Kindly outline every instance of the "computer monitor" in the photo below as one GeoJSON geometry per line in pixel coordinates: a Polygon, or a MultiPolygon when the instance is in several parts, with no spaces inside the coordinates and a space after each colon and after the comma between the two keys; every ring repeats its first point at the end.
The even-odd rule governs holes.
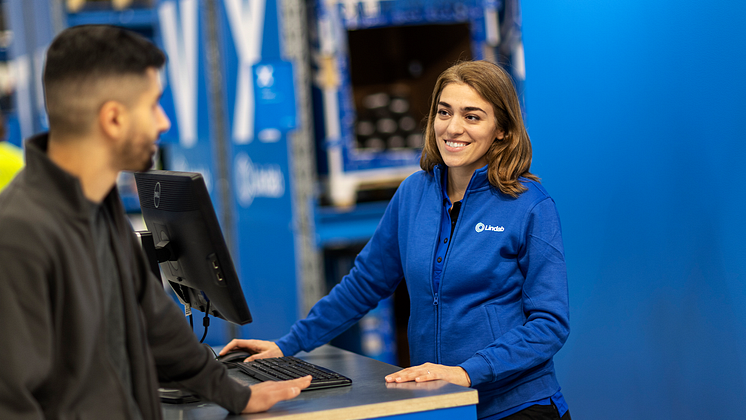
{"type": "Polygon", "coordinates": [[[160,265],[162,274],[187,309],[193,308],[236,324],[243,325],[253,321],[237,274],[223,235],[203,178],[199,173],[152,170],[135,173],[135,177],[142,214],[152,240],[143,241],[143,246],[157,275],[156,260],[160,265]]]}

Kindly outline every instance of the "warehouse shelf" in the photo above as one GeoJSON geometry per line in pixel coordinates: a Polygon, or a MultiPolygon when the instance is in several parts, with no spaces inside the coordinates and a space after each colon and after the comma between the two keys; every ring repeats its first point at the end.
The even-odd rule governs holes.
{"type": "Polygon", "coordinates": [[[317,244],[320,248],[345,246],[367,241],[372,235],[378,225],[388,203],[387,201],[377,201],[379,202],[361,203],[350,209],[342,209],[333,206],[317,207],[315,223],[317,244]]]}
{"type": "Polygon", "coordinates": [[[157,17],[155,9],[143,8],[135,9],[115,10],[111,9],[97,10],[85,10],[74,13],[67,14],[67,22],[69,26],[89,24],[106,24],[126,27],[136,29],[152,29],[157,23],[157,17]]]}

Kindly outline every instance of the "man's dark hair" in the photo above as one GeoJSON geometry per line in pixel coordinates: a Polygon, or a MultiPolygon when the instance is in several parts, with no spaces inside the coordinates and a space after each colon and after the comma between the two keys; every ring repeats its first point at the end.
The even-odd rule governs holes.
{"type": "Polygon", "coordinates": [[[133,32],[118,27],[102,25],[83,25],[69,28],[60,33],[54,40],[48,49],[44,74],[44,85],[65,81],[91,77],[101,77],[131,74],[143,74],[148,67],[161,68],[165,62],[165,56],[161,50],[145,38],[133,32]]]}
{"type": "Polygon", "coordinates": [[[110,92],[101,89],[97,83],[115,78],[129,76],[145,76],[148,68],[160,69],[166,61],[164,53],[155,45],[140,35],[119,27],[104,25],[83,25],[65,29],[52,42],[47,52],[43,79],[50,130],[72,135],[83,134],[95,117],[94,111],[106,100],[116,99],[115,92],[111,92],[112,97],[106,97],[110,92]]]}

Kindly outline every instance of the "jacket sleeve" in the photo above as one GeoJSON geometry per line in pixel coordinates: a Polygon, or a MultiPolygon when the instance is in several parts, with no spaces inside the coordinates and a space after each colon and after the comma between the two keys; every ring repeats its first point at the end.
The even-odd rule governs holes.
{"type": "Polygon", "coordinates": [[[372,237],[357,257],[349,274],[324,297],[315,304],[305,319],[296,322],[289,333],[276,342],[285,355],[292,355],[302,350],[309,351],[328,342],[343,332],[361,318],[369,311],[377,306],[380,301],[392,294],[403,277],[403,273],[397,234],[398,228],[398,210],[399,193],[396,193],[390,202],[372,237]]]}
{"type": "Polygon", "coordinates": [[[138,273],[143,282],[139,299],[147,332],[147,341],[156,364],[158,380],[162,382],[175,382],[203,398],[216,403],[234,413],[239,413],[244,409],[251,395],[250,388],[242,385],[228,376],[227,369],[213,358],[212,352],[200,343],[184,318],[184,315],[173,300],[165,293],[161,282],[152,275],[147,266],[144,255],[135,243],[137,259],[138,273]]]}
{"type": "MultiPolygon", "coordinates": [[[[31,252],[0,244],[0,336],[4,342],[0,346],[0,360],[4,361],[3,366],[0,370],[0,419],[43,419],[44,415],[36,396],[42,389],[51,372],[53,330],[51,313],[49,307],[49,295],[47,285],[47,269],[31,252]]],[[[5,230],[3,235],[12,233],[5,230]]]]}
{"type": "Polygon", "coordinates": [[[518,255],[518,265],[525,278],[522,293],[522,303],[525,320],[523,324],[508,331],[486,348],[479,351],[460,365],[466,370],[472,380],[472,386],[508,380],[518,375],[526,374],[529,370],[549,361],[564,344],[569,334],[569,310],[567,278],[559,218],[553,200],[546,198],[531,209],[527,217],[525,243],[518,255]]]}

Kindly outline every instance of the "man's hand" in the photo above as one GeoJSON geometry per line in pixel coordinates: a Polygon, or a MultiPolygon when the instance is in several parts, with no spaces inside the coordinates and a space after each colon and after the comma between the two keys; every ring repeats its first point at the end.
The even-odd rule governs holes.
{"type": "Polygon", "coordinates": [[[265,411],[281,401],[288,400],[296,397],[300,394],[301,390],[309,386],[311,381],[311,376],[304,377],[287,381],[268,381],[257,384],[250,387],[252,392],[248,403],[242,413],[255,413],[265,411]]]}
{"type": "Polygon", "coordinates": [[[426,363],[425,364],[404,369],[386,376],[384,380],[388,383],[399,383],[412,381],[419,382],[423,382],[437,380],[443,380],[458,385],[469,387],[471,382],[467,372],[463,368],[456,366],[446,366],[438,364],[426,363]]]}
{"type": "Polygon", "coordinates": [[[244,361],[252,361],[258,359],[277,357],[282,357],[283,353],[280,349],[274,342],[261,340],[253,340],[233,339],[220,351],[219,355],[221,356],[233,350],[245,350],[255,354],[253,354],[244,361]]]}

